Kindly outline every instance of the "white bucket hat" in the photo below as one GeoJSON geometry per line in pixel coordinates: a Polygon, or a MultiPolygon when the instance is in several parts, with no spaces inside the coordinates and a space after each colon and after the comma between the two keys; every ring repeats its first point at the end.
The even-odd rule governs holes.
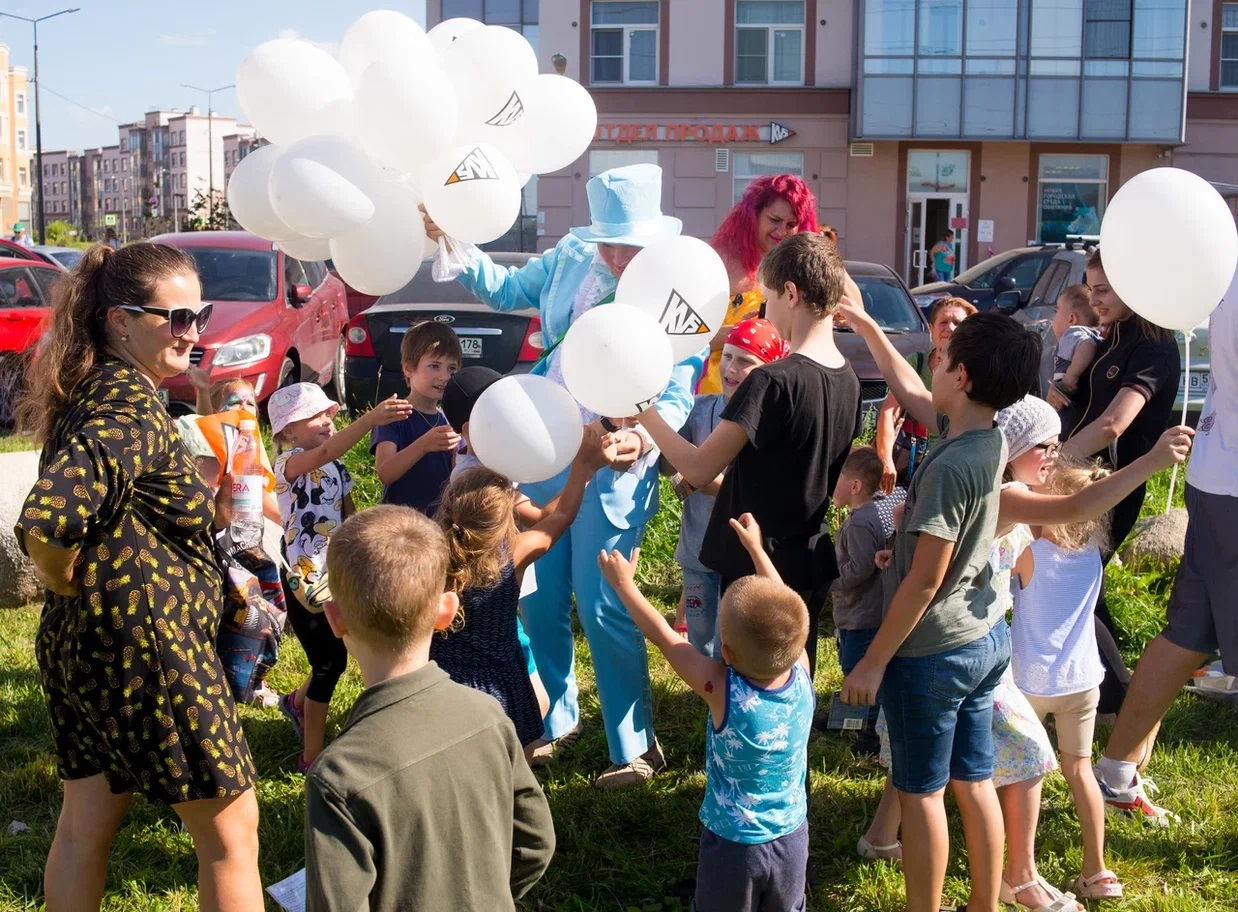
{"type": "Polygon", "coordinates": [[[332,418],[340,408],[339,404],[328,397],[319,385],[307,382],[300,382],[276,390],[270,397],[267,404],[268,414],[274,434],[278,434],[292,422],[306,419],[328,410],[332,418]]]}
{"type": "Polygon", "coordinates": [[[1059,415],[1045,400],[1030,394],[997,413],[995,422],[1006,438],[1009,460],[1014,460],[1045,440],[1061,436],[1062,427],[1059,415]]]}

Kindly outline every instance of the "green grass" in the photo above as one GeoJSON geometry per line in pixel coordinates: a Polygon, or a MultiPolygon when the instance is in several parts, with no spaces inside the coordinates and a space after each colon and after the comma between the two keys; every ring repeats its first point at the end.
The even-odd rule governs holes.
{"type": "MultiPolygon", "coordinates": [[[[540,774],[556,820],[559,847],[551,868],[520,908],[553,912],[687,910],[687,902],[672,895],[672,885],[693,873],[698,832],[696,814],[703,791],[704,709],[656,653],[650,656],[656,723],[671,769],[643,787],[616,793],[599,793],[590,783],[608,761],[586,644],[579,638],[577,656],[585,734],[563,759],[540,774]]],[[[1185,695],[1177,700],[1167,718],[1151,768],[1166,801],[1186,822],[1173,831],[1151,831],[1125,820],[1110,824],[1110,863],[1127,885],[1126,899],[1093,906],[1112,912],[1219,912],[1238,908],[1238,713],[1185,695]]],[[[0,911],[40,909],[41,876],[60,800],[32,649],[39,611],[33,606],[0,614],[0,828],[17,819],[31,827],[23,836],[0,835],[0,911]]],[[[853,847],[879,797],[883,774],[873,762],[854,759],[840,739],[814,738],[810,746],[812,860],[818,880],[809,904],[811,910],[892,912],[903,907],[902,878],[897,866],[859,861],[853,847]]],[[[191,845],[168,809],[137,800],[115,845],[104,907],[109,910],[175,912],[196,908],[195,863],[191,845]]],[[[303,779],[294,772],[299,744],[277,710],[241,709],[259,773],[261,868],[264,883],[282,879],[302,865],[303,779]]],[[[1172,576],[1166,572],[1138,575],[1121,568],[1110,574],[1111,606],[1128,633],[1122,646],[1132,660],[1158,628],[1172,576]]],[[[1040,871],[1062,887],[1079,871],[1078,830],[1066,785],[1057,773],[1047,779],[1038,845],[1040,871]]],[[[649,530],[643,550],[643,587],[668,612],[679,594],[674,561],[677,503],[664,496],[664,508],[649,530]]],[[[958,818],[951,813],[953,841],[946,893],[954,902],[966,899],[967,874],[958,818]]],[[[290,635],[271,681],[281,691],[295,687],[307,670],[303,654],[290,635]]],[[[362,445],[346,457],[357,480],[357,499],[362,506],[375,500],[378,488],[362,445]]],[[[334,705],[330,729],[335,732],[362,686],[354,665],[342,680],[334,705]]],[[[823,643],[817,683],[819,694],[835,689],[841,680],[832,643],[823,643]]],[[[1166,479],[1156,479],[1147,511],[1163,508],[1166,479]]]]}
{"type": "Polygon", "coordinates": [[[0,453],[14,452],[30,450],[38,448],[34,442],[29,438],[15,433],[0,434],[0,453]]]}

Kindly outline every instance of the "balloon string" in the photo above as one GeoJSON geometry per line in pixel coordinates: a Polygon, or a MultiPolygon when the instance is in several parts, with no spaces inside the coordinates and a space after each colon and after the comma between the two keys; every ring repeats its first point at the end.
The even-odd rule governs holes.
{"type": "MultiPolygon", "coordinates": [[[[1183,406],[1181,424],[1186,425],[1190,394],[1190,374],[1191,370],[1190,359],[1190,342],[1194,335],[1193,330],[1185,330],[1184,335],[1184,355],[1185,365],[1183,406]]],[[[1179,465],[1176,462],[1172,469],[1168,492],[1168,496],[1164,512],[1168,513],[1172,506],[1179,465]]]]}

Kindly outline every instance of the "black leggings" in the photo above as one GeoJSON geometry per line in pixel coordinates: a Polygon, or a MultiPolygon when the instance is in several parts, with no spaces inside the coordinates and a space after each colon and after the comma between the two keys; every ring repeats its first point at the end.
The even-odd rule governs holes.
{"type": "Polygon", "coordinates": [[[346,670],[348,655],[344,642],[333,634],[324,613],[312,613],[305,608],[284,581],[289,621],[305,653],[311,669],[306,698],[321,703],[329,703],[339,679],[346,670]]]}
{"type": "MultiPolygon", "coordinates": [[[[1103,585],[1095,609],[1099,649],[1105,675],[1100,687],[1100,699],[1097,711],[1102,714],[1117,713],[1122,706],[1130,676],[1121,659],[1116,646],[1120,632],[1113,620],[1107,605],[1103,585]]],[[[1105,552],[1104,559],[1106,564],[1132,530],[1138,519],[1146,493],[1146,485],[1142,485],[1117,504],[1111,514],[1111,549],[1105,552]]]]}

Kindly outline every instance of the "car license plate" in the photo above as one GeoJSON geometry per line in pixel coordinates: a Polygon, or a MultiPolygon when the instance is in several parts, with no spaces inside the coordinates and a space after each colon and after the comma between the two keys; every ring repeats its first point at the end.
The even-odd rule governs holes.
{"type": "MultiPolygon", "coordinates": [[[[1202,401],[1209,389],[1210,379],[1210,373],[1203,371],[1193,371],[1189,374],[1190,388],[1190,396],[1192,401],[1202,401]]],[[[1187,375],[1183,374],[1180,380],[1178,395],[1179,399],[1184,398],[1186,391],[1187,375]]]]}
{"type": "Polygon", "coordinates": [[[481,358],[483,354],[483,339],[479,337],[469,336],[460,336],[459,341],[461,345],[462,353],[465,358],[481,358]]]}

